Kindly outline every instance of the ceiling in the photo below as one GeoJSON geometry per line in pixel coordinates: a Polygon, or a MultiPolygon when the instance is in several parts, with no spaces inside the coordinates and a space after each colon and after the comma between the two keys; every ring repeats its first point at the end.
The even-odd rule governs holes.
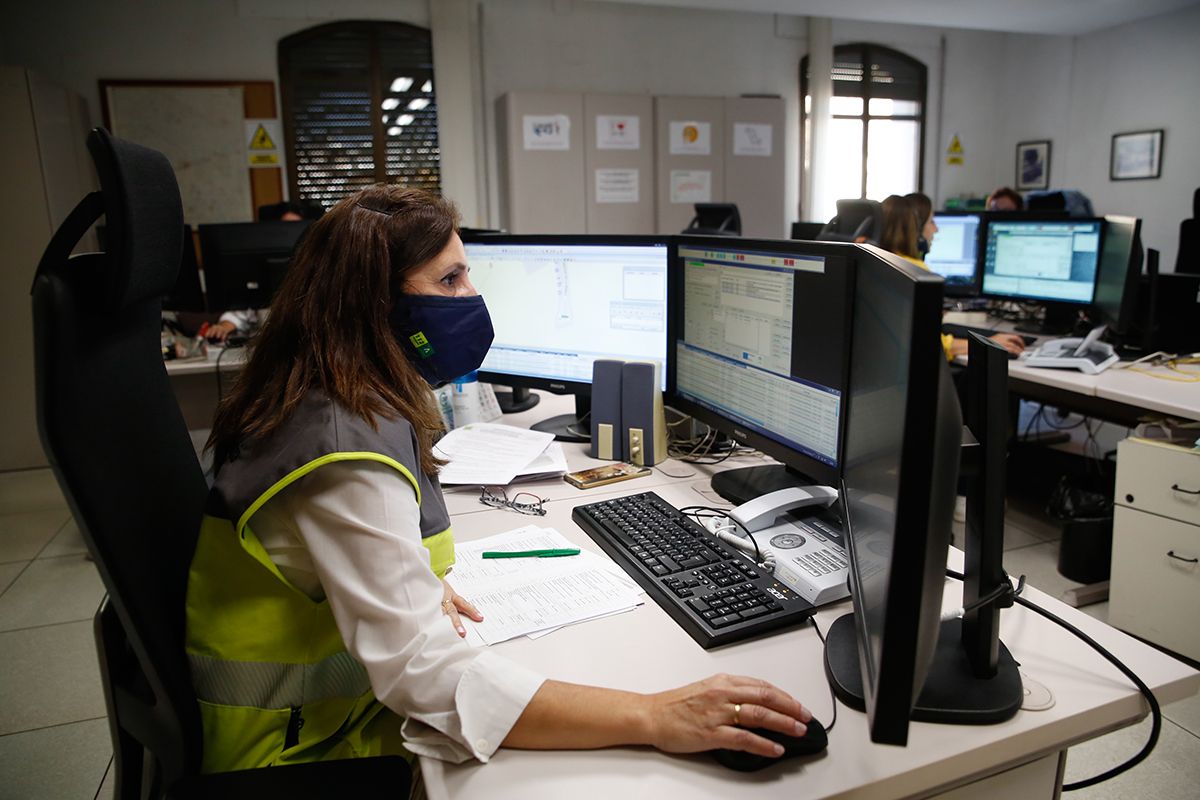
{"type": "Polygon", "coordinates": [[[725,10],[826,17],[869,21],[1010,32],[1068,35],[1079,35],[1168,12],[1196,4],[1199,0],[601,0],[607,2],[696,8],[706,10],[725,10]]]}

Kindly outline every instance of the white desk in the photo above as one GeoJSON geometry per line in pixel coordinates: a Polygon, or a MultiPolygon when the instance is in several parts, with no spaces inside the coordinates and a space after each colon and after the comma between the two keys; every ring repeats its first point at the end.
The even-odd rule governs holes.
{"type": "MultiPolygon", "coordinates": [[[[873,745],[868,740],[865,715],[841,706],[827,753],[821,757],[786,761],[756,773],[742,774],[721,767],[707,755],[674,756],[636,747],[578,752],[499,751],[489,764],[453,765],[425,758],[421,763],[430,800],[605,798],[731,798],[752,789],[756,798],[898,798],[930,796],[972,783],[959,797],[1053,797],[1061,774],[1061,755],[1070,745],[1135,722],[1148,712],[1139,694],[1114,667],[1058,626],[1018,606],[1002,615],[1002,637],[1026,672],[1054,692],[1057,704],[1043,712],[1022,711],[1006,724],[976,727],[911,723],[908,748],[873,745]]],[[[823,669],[821,642],[810,627],[705,652],[650,599],[635,611],[568,627],[537,640],[517,639],[496,646],[505,655],[555,679],[646,692],[663,691],[722,671],[763,677],[799,697],[824,722],[831,720],[831,700],[823,669]]],[[[1112,650],[1151,686],[1162,704],[1181,699],[1200,690],[1200,673],[1032,588],[1026,595],[1071,622],[1112,650]]],[[[454,516],[455,535],[463,541],[518,527],[529,519],[500,509],[454,516]]],[[[575,503],[603,497],[590,491],[550,500],[542,525],[555,528],[581,547],[604,554],[569,517],[575,503]]],[[[652,489],[677,506],[696,502],[691,480],[666,481],[652,487],[648,478],[611,485],[623,493],[652,489]]],[[[850,607],[845,601],[816,615],[822,631],[850,607]]],[[[947,581],[947,608],[962,602],[958,583],[947,581]]],[[[961,565],[961,552],[951,551],[951,561],[961,565]]]]}

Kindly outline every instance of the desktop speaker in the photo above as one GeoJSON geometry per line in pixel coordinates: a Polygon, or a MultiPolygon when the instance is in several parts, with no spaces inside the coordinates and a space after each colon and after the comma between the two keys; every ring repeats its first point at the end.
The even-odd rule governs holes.
{"type": "Polygon", "coordinates": [[[590,455],[594,458],[618,461],[625,460],[624,440],[622,429],[622,372],[625,362],[619,360],[599,359],[593,362],[591,398],[591,436],[590,455]]]}
{"type": "Polygon", "coordinates": [[[659,365],[647,362],[630,362],[624,364],[622,371],[622,388],[621,421],[624,428],[623,442],[625,449],[625,460],[635,465],[650,466],[667,459],[667,436],[662,395],[659,389],[659,365]]]}

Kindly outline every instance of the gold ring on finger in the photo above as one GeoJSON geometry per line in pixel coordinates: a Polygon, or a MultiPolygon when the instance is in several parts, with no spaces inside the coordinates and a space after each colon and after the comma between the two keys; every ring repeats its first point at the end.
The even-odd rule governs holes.
{"type": "Polygon", "coordinates": [[[736,704],[735,702],[734,707],[733,726],[740,726],[740,716],[741,704],[736,704]]]}

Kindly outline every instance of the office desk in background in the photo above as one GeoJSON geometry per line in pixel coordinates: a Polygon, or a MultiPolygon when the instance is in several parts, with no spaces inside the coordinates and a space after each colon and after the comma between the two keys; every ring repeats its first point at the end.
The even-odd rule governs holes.
{"type": "MultiPolygon", "coordinates": [[[[912,723],[907,749],[870,744],[864,715],[841,706],[827,753],[817,758],[786,761],[757,773],[742,774],[721,767],[706,754],[675,756],[635,747],[580,752],[499,750],[489,764],[454,765],[422,758],[427,793],[431,800],[602,798],[730,798],[751,791],[755,797],[779,798],[1055,797],[1066,747],[1137,721],[1147,712],[1139,693],[1118,671],[1074,637],[1033,612],[1017,607],[1002,612],[1002,636],[1027,674],[1053,691],[1056,705],[1045,711],[1021,711],[1013,720],[994,726],[956,726],[912,723]]],[[[642,692],[657,692],[723,672],[763,677],[797,696],[826,724],[832,719],[831,699],[823,668],[822,644],[810,626],[706,652],[651,600],[632,612],[568,627],[534,641],[523,638],[497,645],[498,652],[555,679],[642,692]]],[[[741,464],[725,462],[687,479],[660,474],[586,491],[544,480],[519,487],[551,498],[537,524],[557,529],[580,547],[604,554],[570,518],[575,504],[652,489],[676,506],[695,504],[700,492],[709,492],[707,474],[741,464]]],[[[1163,704],[1187,697],[1200,689],[1200,675],[1180,662],[1032,588],[1025,595],[1079,627],[1114,652],[1149,684],[1163,704]]],[[[471,508],[451,514],[456,537],[464,541],[515,528],[532,521],[509,511],[471,508]]],[[[822,631],[851,606],[844,601],[816,614],[822,631]]],[[[948,580],[944,608],[961,604],[960,584],[948,580]]],[[[689,471],[674,460],[663,465],[673,475],[689,471]]],[[[566,445],[569,463],[578,455],[582,445],[566,445]]],[[[950,563],[961,568],[962,552],[951,550],[950,563]]]]}

